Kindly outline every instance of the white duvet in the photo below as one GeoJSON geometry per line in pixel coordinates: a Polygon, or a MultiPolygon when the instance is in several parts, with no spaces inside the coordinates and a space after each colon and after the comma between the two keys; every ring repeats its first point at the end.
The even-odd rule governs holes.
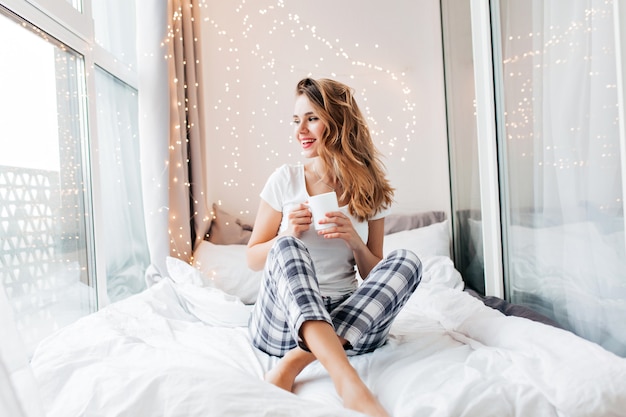
{"type": "MultiPolygon", "coordinates": [[[[263,375],[276,359],[251,348],[245,327],[250,307],[217,290],[175,283],[168,278],[142,293],[112,305],[61,330],[40,344],[31,363],[48,417],[113,416],[354,416],[361,415],[344,409],[324,369],[317,363],[310,365],[297,379],[294,395],[263,382],[263,375]]],[[[442,256],[424,258],[424,280],[394,323],[389,342],[373,353],[351,358],[352,363],[393,416],[626,416],[626,360],[568,332],[524,319],[504,316],[463,291],[460,279],[449,258],[442,256]]]]}

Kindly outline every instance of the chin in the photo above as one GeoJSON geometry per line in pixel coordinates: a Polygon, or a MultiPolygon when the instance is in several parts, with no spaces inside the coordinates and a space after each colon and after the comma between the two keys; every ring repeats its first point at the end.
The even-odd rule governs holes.
{"type": "Polygon", "coordinates": [[[302,150],[301,155],[306,158],[308,159],[317,157],[318,155],[316,151],[312,150],[302,150]]]}

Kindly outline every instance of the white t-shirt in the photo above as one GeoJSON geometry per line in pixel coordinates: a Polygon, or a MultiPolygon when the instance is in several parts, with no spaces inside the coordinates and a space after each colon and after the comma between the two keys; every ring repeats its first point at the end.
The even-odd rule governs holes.
{"type": "MultiPolygon", "coordinates": [[[[311,228],[300,236],[300,240],[306,245],[313,260],[322,295],[334,297],[344,295],[353,291],[357,285],[354,256],[352,251],[342,239],[325,239],[317,234],[318,233],[311,224],[311,228]]],[[[291,165],[285,164],[276,170],[268,179],[260,195],[274,210],[282,212],[283,216],[281,222],[279,233],[288,228],[288,216],[295,206],[308,201],[309,197],[306,187],[304,165],[291,165]]],[[[367,242],[369,230],[367,221],[361,222],[349,214],[347,206],[343,206],[339,209],[349,217],[355,229],[363,242],[367,242]]],[[[371,220],[381,219],[387,215],[387,211],[383,210],[375,215],[371,220]]]]}

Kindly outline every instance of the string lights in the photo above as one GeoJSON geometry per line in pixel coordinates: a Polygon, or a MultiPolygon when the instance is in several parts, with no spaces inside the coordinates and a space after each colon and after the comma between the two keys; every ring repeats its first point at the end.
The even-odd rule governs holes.
{"type": "Polygon", "coordinates": [[[250,220],[258,205],[258,195],[267,175],[281,163],[298,163],[298,148],[294,141],[290,113],[293,102],[293,90],[297,81],[304,76],[335,78],[355,88],[357,100],[366,118],[376,145],[383,154],[387,165],[407,162],[420,123],[413,84],[404,68],[397,68],[397,63],[388,63],[384,58],[385,35],[373,35],[357,42],[339,37],[343,32],[328,23],[296,11],[299,6],[288,5],[280,0],[261,3],[241,1],[219,5],[201,0],[204,51],[210,49],[212,58],[204,57],[204,82],[209,85],[204,91],[208,109],[206,118],[211,169],[219,179],[218,186],[237,189],[235,197],[238,201],[229,201],[243,218],[250,220]]]}
{"type": "MultiPolygon", "coordinates": [[[[609,172],[619,173],[620,161],[614,26],[612,1],[593,2],[593,7],[551,19],[552,24],[531,30],[532,19],[527,19],[528,26],[503,26],[503,63],[505,111],[505,123],[509,164],[513,181],[528,181],[531,175],[543,175],[542,181],[551,181],[550,178],[560,178],[561,183],[573,181],[580,186],[609,172]]],[[[580,198],[592,200],[595,209],[613,213],[622,211],[621,187],[603,187],[580,198]]],[[[531,7],[523,5],[523,9],[530,11],[531,7]]]]}

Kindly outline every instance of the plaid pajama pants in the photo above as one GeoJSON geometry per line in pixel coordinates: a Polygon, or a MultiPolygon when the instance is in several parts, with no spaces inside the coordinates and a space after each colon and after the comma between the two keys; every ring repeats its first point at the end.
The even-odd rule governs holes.
{"type": "Polygon", "coordinates": [[[268,354],[281,357],[298,345],[308,351],[299,334],[300,328],[305,321],[312,320],[326,321],[333,326],[337,334],[347,340],[350,345],[345,348],[349,356],[373,351],[385,343],[393,320],[417,287],[421,279],[422,264],[416,254],[408,250],[395,250],[374,267],[362,284],[351,294],[338,298],[325,297],[321,295],[312,260],[306,247],[299,239],[291,237],[281,237],[275,243],[268,255],[263,280],[257,301],[250,318],[249,329],[253,345],[268,354]]]}

